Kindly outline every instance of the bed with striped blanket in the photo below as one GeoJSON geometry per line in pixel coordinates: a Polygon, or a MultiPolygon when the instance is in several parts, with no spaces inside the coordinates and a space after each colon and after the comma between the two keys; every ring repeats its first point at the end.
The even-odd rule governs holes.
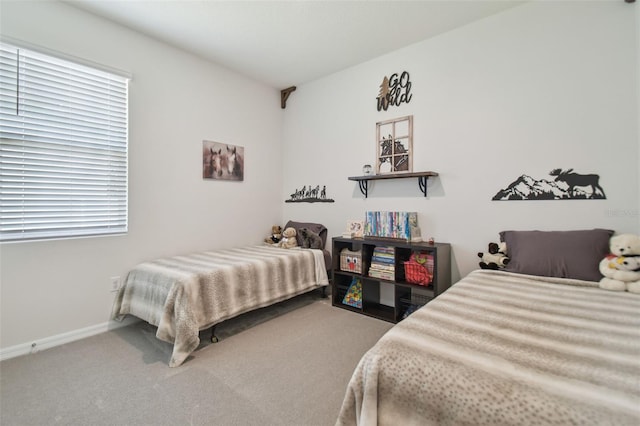
{"type": "Polygon", "coordinates": [[[539,424],[640,425],[640,295],[602,290],[596,282],[518,274],[501,271],[478,270],[471,273],[440,296],[391,329],[360,361],[350,381],[336,425],[526,425],[539,424]]]}
{"type": "Polygon", "coordinates": [[[328,284],[323,251],[311,249],[285,249],[265,245],[204,252],[151,261],[140,264],[130,271],[115,300],[113,314],[114,319],[121,319],[127,315],[133,315],[157,327],[156,338],[174,344],[169,367],[180,366],[200,344],[199,331],[213,326],[225,320],[258,308],[273,304],[328,284]]]}

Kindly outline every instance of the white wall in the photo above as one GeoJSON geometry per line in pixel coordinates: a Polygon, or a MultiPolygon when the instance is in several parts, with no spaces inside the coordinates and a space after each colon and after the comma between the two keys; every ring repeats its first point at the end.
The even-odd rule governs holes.
{"type": "Polygon", "coordinates": [[[640,232],[637,214],[639,202],[638,86],[635,6],[620,2],[571,2],[532,2],[299,87],[289,99],[285,113],[284,142],[285,168],[283,198],[306,183],[326,185],[334,204],[287,204],[284,216],[326,223],[332,236],[340,235],[348,219],[363,219],[366,210],[418,211],[423,236],[453,244],[455,279],[478,267],[477,254],[504,229],[581,229],[604,227],[623,232],[640,232]],[[375,162],[375,122],[410,114],[414,115],[414,171],[439,171],[440,177],[429,181],[429,197],[423,199],[414,180],[375,181],[368,200],[363,198],[356,183],[346,177],[362,175],[362,164],[375,162]],[[538,201],[491,202],[494,194],[524,173],[541,180],[554,168],[573,168],[580,173],[599,173],[607,200],[538,201]],[[407,70],[411,75],[413,98],[409,103],[378,113],[375,100],[382,77],[407,70]]]}
{"type": "Polygon", "coordinates": [[[7,244],[0,245],[1,293],[1,349],[105,323],[109,318],[114,294],[109,292],[110,276],[122,276],[138,262],[161,256],[226,246],[261,242],[272,224],[280,221],[282,213],[280,161],[282,125],[282,113],[278,91],[129,30],[57,2],[2,2],[0,27],[2,35],[126,71],[134,75],[130,85],[129,192],[129,233],[124,236],[7,244]],[[202,139],[225,142],[245,147],[245,182],[202,181],[202,139]]]}

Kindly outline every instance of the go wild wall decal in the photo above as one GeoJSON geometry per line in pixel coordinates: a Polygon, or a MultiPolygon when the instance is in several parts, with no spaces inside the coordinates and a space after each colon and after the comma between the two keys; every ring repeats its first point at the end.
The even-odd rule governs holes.
{"type": "Polygon", "coordinates": [[[380,111],[382,110],[387,111],[389,106],[399,106],[403,103],[409,103],[412,97],[411,90],[412,83],[411,83],[408,72],[404,70],[401,74],[395,73],[389,77],[385,76],[379,87],[379,92],[377,98],[377,110],[380,111]]]}
{"type": "Polygon", "coordinates": [[[581,199],[606,199],[605,193],[599,182],[599,175],[595,174],[581,174],[573,172],[573,169],[564,170],[560,169],[553,169],[548,175],[556,177],[552,180],[541,179],[537,180],[527,175],[523,174],[514,181],[506,188],[499,191],[491,200],[498,201],[523,200],[558,200],[581,199]]]}

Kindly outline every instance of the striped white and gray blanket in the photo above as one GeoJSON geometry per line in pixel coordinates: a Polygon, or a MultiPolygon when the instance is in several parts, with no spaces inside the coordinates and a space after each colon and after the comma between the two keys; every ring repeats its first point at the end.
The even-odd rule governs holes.
{"type": "Polygon", "coordinates": [[[265,245],[205,252],[156,260],[140,264],[128,273],[125,283],[117,294],[112,317],[120,319],[129,313],[157,327],[156,337],[174,345],[169,367],[179,366],[199,346],[199,331],[243,313],[281,301],[328,284],[328,280],[322,251],[307,249],[283,249],[265,245]]]}
{"type": "Polygon", "coordinates": [[[535,425],[640,425],[640,295],[602,290],[593,282],[529,276],[498,271],[478,270],[461,280],[440,296],[391,329],[360,361],[349,383],[337,425],[535,425]]]}

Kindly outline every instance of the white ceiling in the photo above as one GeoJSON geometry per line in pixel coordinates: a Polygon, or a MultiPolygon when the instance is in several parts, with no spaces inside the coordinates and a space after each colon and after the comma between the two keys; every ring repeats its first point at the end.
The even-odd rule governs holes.
{"type": "Polygon", "coordinates": [[[247,76],[279,89],[302,84],[344,69],[518,5],[524,1],[510,0],[336,1],[228,1],[196,0],[66,0],[68,4],[105,17],[160,40],[198,55],[247,76]]]}

